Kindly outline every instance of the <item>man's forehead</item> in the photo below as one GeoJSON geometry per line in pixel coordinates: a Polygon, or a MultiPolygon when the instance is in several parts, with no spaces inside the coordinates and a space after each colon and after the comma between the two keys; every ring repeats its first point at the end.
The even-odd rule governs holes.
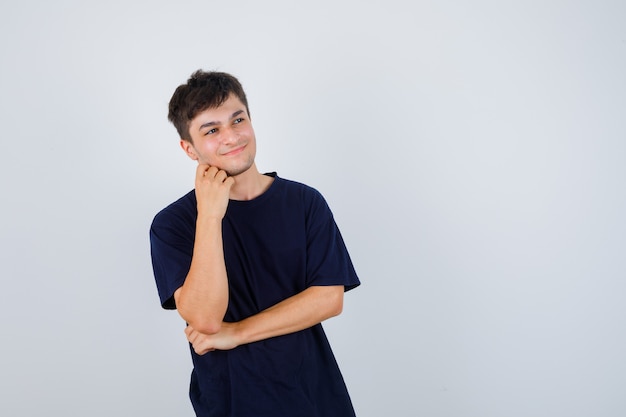
{"type": "Polygon", "coordinates": [[[231,96],[219,106],[207,108],[201,111],[192,119],[190,124],[191,126],[202,125],[208,123],[223,123],[228,121],[232,118],[242,113],[246,113],[245,105],[235,96],[231,96]]]}

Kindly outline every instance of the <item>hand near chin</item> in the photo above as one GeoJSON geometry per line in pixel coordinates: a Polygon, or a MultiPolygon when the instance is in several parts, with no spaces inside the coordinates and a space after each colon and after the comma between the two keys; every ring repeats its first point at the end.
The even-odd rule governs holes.
{"type": "Polygon", "coordinates": [[[228,176],[226,172],[216,167],[205,164],[199,164],[196,171],[195,187],[198,210],[198,214],[221,219],[224,217],[227,207],[231,188],[234,183],[234,179],[228,176]]]}
{"type": "Polygon", "coordinates": [[[239,343],[236,338],[236,323],[231,323],[223,322],[220,331],[217,333],[209,335],[199,332],[189,325],[185,328],[185,333],[194,350],[199,356],[215,350],[229,350],[237,347],[239,343]]]}

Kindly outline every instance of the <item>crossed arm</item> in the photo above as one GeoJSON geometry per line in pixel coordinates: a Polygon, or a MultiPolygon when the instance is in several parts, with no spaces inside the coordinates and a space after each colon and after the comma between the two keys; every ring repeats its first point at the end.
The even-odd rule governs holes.
{"type": "Polygon", "coordinates": [[[185,332],[196,353],[201,355],[213,350],[225,350],[232,349],[240,345],[295,332],[308,328],[341,313],[343,305],[344,286],[313,286],[257,314],[238,322],[231,323],[223,322],[217,332],[209,334],[196,330],[192,325],[188,325],[185,332]]]}

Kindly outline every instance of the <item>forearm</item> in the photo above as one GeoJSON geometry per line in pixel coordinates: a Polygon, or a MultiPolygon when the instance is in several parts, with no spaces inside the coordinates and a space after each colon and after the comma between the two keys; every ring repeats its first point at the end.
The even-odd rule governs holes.
{"type": "Polygon", "coordinates": [[[344,286],[313,286],[255,315],[236,323],[236,329],[238,344],[250,343],[268,338],[296,332],[313,326],[329,318],[340,314],[343,307],[344,286]]]}
{"type": "Polygon", "coordinates": [[[178,289],[175,294],[176,305],[180,315],[191,325],[198,330],[208,334],[215,333],[219,330],[225,314],[228,303],[228,282],[224,260],[221,223],[221,219],[198,216],[196,227],[196,234],[191,265],[183,286],[178,289]]]}
{"type": "Polygon", "coordinates": [[[341,313],[343,305],[344,286],[313,286],[255,315],[235,323],[223,322],[219,332],[212,334],[208,334],[190,325],[185,328],[186,336],[196,352],[201,355],[214,350],[229,350],[241,345],[296,332],[313,326],[329,318],[341,313]]]}

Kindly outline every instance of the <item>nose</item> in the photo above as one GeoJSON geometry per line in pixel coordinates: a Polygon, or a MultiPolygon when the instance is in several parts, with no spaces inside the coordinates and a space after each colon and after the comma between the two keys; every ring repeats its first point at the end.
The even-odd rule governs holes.
{"type": "Polygon", "coordinates": [[[230,127],[227,127],[223,129],[221,137],[222,143],[227,144],[236,143],[238,139],[237,133],[236,133],[234,129],[230,127]]]}

